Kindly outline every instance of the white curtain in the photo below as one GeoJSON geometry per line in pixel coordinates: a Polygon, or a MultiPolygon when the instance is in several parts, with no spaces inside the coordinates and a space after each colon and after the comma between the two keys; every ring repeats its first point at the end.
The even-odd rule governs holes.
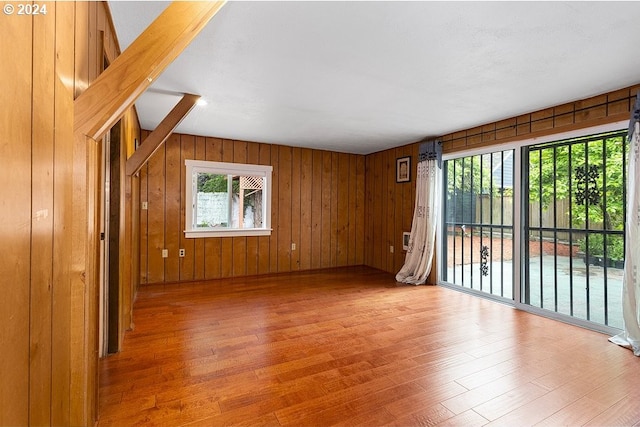
{"type": "Polygon", "coordinates": [[[419,161],[417,168],[415,210],[410,235],[409,243],[404,265],[396,276],[396,280],[404,283],[417,285],[425,283],[431,270],[435,244],[436,228],[440,209],[441,175],[438,158],[419,161]]]}
{"type": "Polygon", "coordinates": [[[633,133],[630,145],[627,192],[627,210],[625,244],[626,244],[622,294],[623,309],[624,331],[620,334],[610,338],[613,343],[630,348],[636,356],[640,356],[640,259],[637,255],[640,250],[640,128],[639,121],[635,121],[633,133]]]}

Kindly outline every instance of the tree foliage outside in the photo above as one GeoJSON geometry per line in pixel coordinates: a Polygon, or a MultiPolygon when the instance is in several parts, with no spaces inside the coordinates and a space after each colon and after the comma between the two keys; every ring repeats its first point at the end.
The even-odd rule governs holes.
{"type": "Polygon", "coordinates": [[[622,235],[607,233],[611,231],[624,231],[625,216],[624,218],[625,183],[623,179],[625,173],[628,144],[626,140],[626,132],[616,132],[596,136],[559,142],[532,147],[529,151],[529,201],[548,210],[557,200],[570,200],[570,208],[555,214],[567,216],[571,229],[578,229],[589,231],[578,241],[580,250],[591,255],[603,255],[605,251],[605,239],[607,256],[612,259],[624,259],[624,239],[622,235]]]}
{"type": "Polygon", "coordinates": [[[625,136],[619,133],[615,135],[608,134],[598,138],[568,141],[535,147],[529,151],[529,201],[536,203],[541,203],[543,208],[549,208],[556,200],[571,199],[571,209],[560,214],[569,217],[572,228],[580,228],[612,230],[624,230],[624,189],[623,174],[626,166],[623,151],[627,151],[625,136]]]}
{"type": "Polygon", "coordinates": [[[512,184],[513,180],[513,150],[483,154],[452,159],[446,162],[446,184],[447,188],[446,201],[446,216],[448,222],[463,223],[470,223],[485,222],[485,213],[492,209],[491,205],[495,202],[498,206],[505,200],[511,204],[510,198],[513,194],[512,184]]]}

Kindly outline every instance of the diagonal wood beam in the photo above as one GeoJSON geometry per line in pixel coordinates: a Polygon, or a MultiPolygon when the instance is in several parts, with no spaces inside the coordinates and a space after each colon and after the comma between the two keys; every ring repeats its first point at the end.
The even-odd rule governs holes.
{"type": "Polygon", "coordinates": [[[134,102],[199,33],[227,1],[176,1],[171,3],[149,26],[74,102],[74,131],[85,135],[95,140],[100,139],[122,116],[126,110],[133,106],[134,102]]]}
{"type": "Polygon", "coordinates": [[[126,162],[126,175],[131,176],[140,170],[140,169],[160,146],[162,145],[188,113],[193,109],[200,97],[197,95],[186,94],[163,120],[154,131],[150,133],[140,146],[126,162]]]}

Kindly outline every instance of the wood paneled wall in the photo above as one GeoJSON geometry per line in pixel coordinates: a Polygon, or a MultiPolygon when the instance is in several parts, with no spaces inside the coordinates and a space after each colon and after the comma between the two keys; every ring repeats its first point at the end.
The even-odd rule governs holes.
{"type": "MultiPolygon", "coordinates": [[[[47,15],[28,16],[0,13],[0,38],[3,42],[0,70],[0,91],[5,102],[0,117],[0,226],[0,281],[3,295],[0,299],[0,342],[2,346],[2,363],[0,369],[0,425],[91,425],[96,418],[97,374],[96,343],[97,339],[96,304],[96,284],[90,266],[98,257],[89,248],[90,235],[99,234],[94,220],[96,213],[89,201],[96,198],[98,143],[88,144],[74,138],[74,100],[98,76],[104,50],[117,54],[117,42],[113,33],[106,4],[94,2],[46,2],[47,15]]],[[[137,120],[130,131],[136,133],[137,120]]]]}
{"type": "Polygon", "coordinates": [[[416,162],[418,151],[418,144],[414,144],[379,152],[366,156],[366,197],[365,264],[378,269],[389,272],[397,272],[403,265],[406,253],[402,248],[402,232],[410,232],[412,222],[415,200],[415,180],[416,162]],[[396,183],[396,158],[411,156],[411,182],[396,183]]]}
{"type": "Polygon", "coordinates": [[[621,120],[628,120],[640,85],[638,85],[574,102],[511,118],[442,136],[444,152],[452,152],[489,145],[504,143],[589,127],[621,120]]]}
{"type": "Polygon", "coordinates": [[[365,156],[277,145],[177,134],[173,134],[140,171],[140,202],[148,202],[148,210],[140,210],[140,269],[141,283],[162,283],[254,275],[364,264],[365,199],[365,156]],[[271,236],[185,239],[184,235],[185,183],[185,159],[192,159],[268,165],[273,165],[272,217],[271,222],[273,230],[271,236]],[[185,249],[185,258],[178,257],[179,248],[185,249]],[[169,258],[162,258],[162,249],[168,249],[169,258]]]}
{"type": "MultiPolygon", "coordinates": [[[[410,231],[415,199],[415,182],[413,178],[411,183],[395,183],[395,158],[412,155],[412,176],[415,176],[417,155],[420,143],[416,143],[375,153],[366,156],[366,171],[365,264],[392,273],[397,273],[403,265],[406,253],[402,249],[402,231],[410,231]],[[390,253],[389,246],[394,246],[394,252],[390,253]]],[[[447,153],[484,146],[505,143],[604,124],[628,119],[640,85],[609,93],[473,128],[446,135],[440,138],[443,142],[443,151],[447,153]]],[[[438,279],[434,268],[428,282],[433,284],[438,279]]]]}

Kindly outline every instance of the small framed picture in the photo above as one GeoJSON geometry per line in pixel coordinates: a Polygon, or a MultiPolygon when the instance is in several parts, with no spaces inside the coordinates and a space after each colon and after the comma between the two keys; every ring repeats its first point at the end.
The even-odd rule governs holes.
{"type": "Polygon", "coordinates": [[[399,183],[406,182],[410,182],[411,178],[411,159],[410,155],[405,157],[397,158],[396,169],[396,182],[399,183]]]}
{"type": "Polygon", "coordinates": [[[409,249],[410,233],[411,232],[403,232],[402,242],[403,244],[403,250],[407,251],[409,249]]]}

